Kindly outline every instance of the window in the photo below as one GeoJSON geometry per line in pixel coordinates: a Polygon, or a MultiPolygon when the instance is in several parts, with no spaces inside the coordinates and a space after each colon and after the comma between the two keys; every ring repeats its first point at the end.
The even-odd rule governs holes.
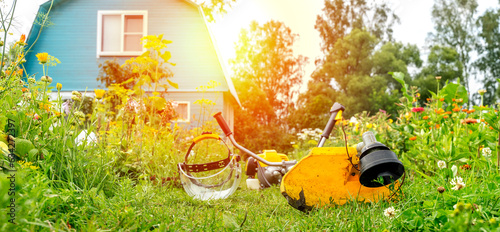
{"type": "Polygon", "coordinates": [[[173,104],[173,106],[176,111],[178,115],[178,117],[176,120],[176,121],[183,122],[189,122],[190,110],[190,103],[186,101],[174,101],[173,104]]]}
{"type": "Polygon", "coordinates": [[[141,38],[147,35],[147,11],[98,11],[97,40],[97,59],[101,56],[137,56],[141,54],[145,51],[140,42],[141,38]]]}

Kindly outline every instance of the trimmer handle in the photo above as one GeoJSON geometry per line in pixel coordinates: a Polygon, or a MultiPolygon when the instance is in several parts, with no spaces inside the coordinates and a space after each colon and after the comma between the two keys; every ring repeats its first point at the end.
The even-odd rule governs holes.
{"type": "Polygon", "coordinates": [[[322,147],[325,142],[329,137],[335,125],[336,121],[340,120],[342,117],[342,113],[345,109],[345,107],[339,103],[335,102],[331,108],[330,112],[331,116],[324,130],[320,140],[318,144],[318,147],[322,147]]]}
{"type": "Polygon", "coordinates": [[[227,123],[222,116],[222,113],[220,112],[216,113],[213,116],[217,121],[220,127],[223,131],[226,136],[228,136],[232,134],[232,133],[227,123]]]}

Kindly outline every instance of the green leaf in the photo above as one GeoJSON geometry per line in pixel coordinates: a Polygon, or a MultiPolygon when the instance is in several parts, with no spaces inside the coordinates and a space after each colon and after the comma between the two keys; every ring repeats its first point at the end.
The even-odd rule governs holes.
{"type": "Polygon", "coordinates": [[[125,81],[120,84],[127,84],[135,80],[133,79],[135,78],[130,78],[125,81]]]}
{"type": "Polygon", "coordinates": [[[434,206],[435,202],[433,201],[427,201],[427,200],[423,202],[423,207],[426,208],[432,208],[434,206]]]}
{"type": "Polygon", "coordinates": [[[455,83],[448,83],[442,88],[441,93],[445,94],[444,98],[447,103],[451,104],[453,98],[458,99],[463,99],[463,102],[466,103],[468,102],[468,96],[466,88],[463,85],[455,83]]]}
{"type": "Polygon", "coordinates": [[[167,82],[173,87],[177,89],[178,89],[178,84],[171,81],[167,79],[167,82]]]}
{"type": "Polygon", "coordinates": [[[404,78],[404,74],[400,72],[389,72],[390,75],[392,75],[392,77],[402,85],[402,92],[405,97],[411,102],[412,99],[411,98],[409,94],[408,96],[408,85],[405,83],[404,78]]]}
{"type": "Polygon", "coordinates": [[[166,62],[168,62],[169,61],[171,57],[171,53],[169,51],[165,51],[161,56],[162,59],[166,62]]]}
{"type": "Polygon", "coordinates": [[[416,172],[429,181],[433,183],[437,186],[441,185],[437,182],[437,181],[420,171],[416,169],[412,169],[416,172]]]}

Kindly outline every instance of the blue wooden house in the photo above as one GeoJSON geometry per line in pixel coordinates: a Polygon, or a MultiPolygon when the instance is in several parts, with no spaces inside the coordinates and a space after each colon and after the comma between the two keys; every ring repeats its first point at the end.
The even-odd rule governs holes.
{"type": "MultiPolygon", "coordinates": [[[[180,117],[178,121],[193,127],[193,115],[197,117],[201,110],[199,105],[193,103],[197,100],[203,98],[216,102],[213,112],[221,111],[232,129],[234,122],[234,107],[239,107],[240,103],[232,82],[219,55],[212,35],[207,26],[203,12],[200,6],[189,0],[54,0],[50,13],[51,26],[43,28],[40,33],[40,27],[35,20],[27,39],[28,47],[34,43],[33,49],[26,55],[25,72],[38,78],[43,75],[42,66],[37,62],[36,54],[46,52],[59,59],[61,63],[50,69],[48,75],[53,78],[52,87],[61,82],[63,94],[67,94],[74,90],[91,92],[103,85],[96,80],[99,72],[98,65],[108,59],[117,59],[122,63],[131,57],[138,56],[144,52],[140,40],[143,36],[164,34],[162,38],[173,41],[168,48],[172,55],[171,62],[176,63],[175,67],[169,67],[175,75],[170,80],[178,84],[178,89],[170,88],[167,92],[167,100],[175,100],[180,117]],[[220,82],[219,86],[204,93],[197,90],[198,86],[207,85],[209,81],[220,82]]],[[[46,13],[50,6],[51,0],[40,6],[38,13],[46,13]]]]}

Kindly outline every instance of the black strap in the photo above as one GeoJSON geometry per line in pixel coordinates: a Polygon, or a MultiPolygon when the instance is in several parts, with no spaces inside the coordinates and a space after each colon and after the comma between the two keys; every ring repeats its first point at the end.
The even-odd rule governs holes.
{"type": "MultiPolygon", "coordinates": [[[[213,170],[222,168],[228,165],[230,161],[231,155],[231,153],[227,144],[220,138],[216,140],[220,141],[227,147],[228,151],[228,157],[222,160],[212,162],[208,163],[198,164],[190,164],[192,165],[187,164],[188,160],[188,157],[191,152],[191,151],[196,144],[196,142],[193,142],[190,146],[186,154],[184,163],[180,164],[182,168],[188,172],[200,172],[213,170]]],[[[212,134],[209,132],[203,132],[203,134],[212,134]]]]}
{"type": "Polygon", "coordinates": [[[230,156],[226,157],[228,158],[219,161],[209,162],[211,163],[195,164],[189,165],[185,163],[183,163],[181,164],[182,168],[188,172],[200,172],[213,170],[222,168],[228,165],[230,161],[230,156]]]}

